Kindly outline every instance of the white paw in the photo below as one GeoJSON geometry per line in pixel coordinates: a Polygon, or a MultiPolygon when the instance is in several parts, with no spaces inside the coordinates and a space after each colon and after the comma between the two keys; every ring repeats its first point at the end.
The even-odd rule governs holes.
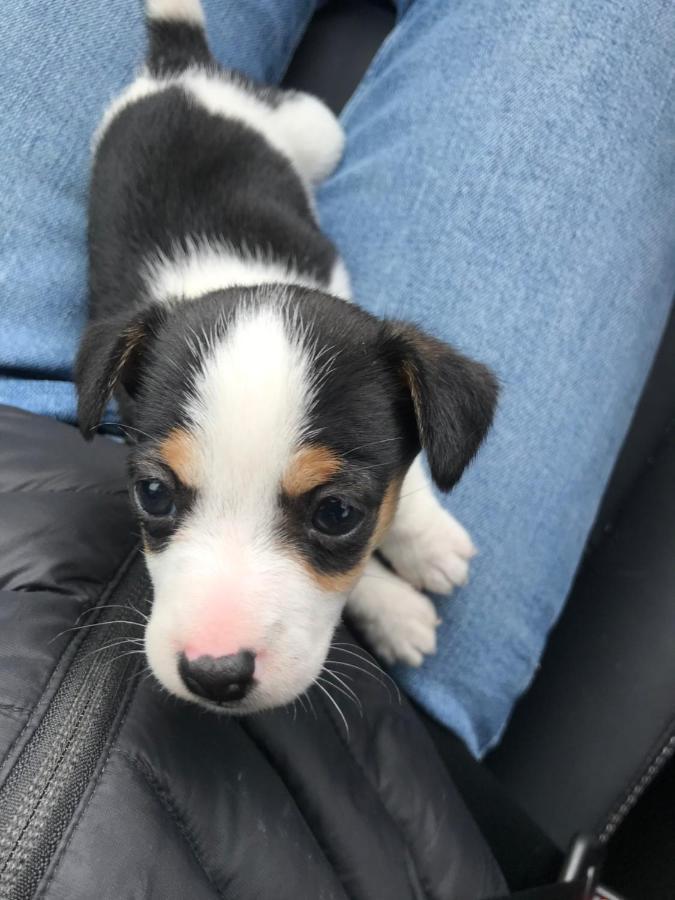
{"type": "Polygon", "coordinates": [[[342,127],[338,120],[325,104],[317,98],[303,92],[290,92],[274,113],[275,123],[283,134],[291,158],[303,176],[313,185],[319,185],[333,172],[341,158],[344,149],[345,137],[342,127]]]}
{"type": "Polygon", "coordinates": [[[468,534],[461,524],[440,506],[426,508],[424,518],[417,522],[407,519],[404,527],[393,528],[382,542],[380,549],[402,578],[418,589],[446,595],[456,586],[465,584],[468,580],[470,559],[475,555],[476,551],[468,534]]]}
{"type": "Polygon", "coordinates": [[[365,574],[355,588],[348,602],[348,609],[364,638],[378,656],[388,663],[402,662],[412,666],[420,666],[425,655],[436,653],[436,630],[440,621],[432,601],[378,563],[378,574],[365,574]]]}

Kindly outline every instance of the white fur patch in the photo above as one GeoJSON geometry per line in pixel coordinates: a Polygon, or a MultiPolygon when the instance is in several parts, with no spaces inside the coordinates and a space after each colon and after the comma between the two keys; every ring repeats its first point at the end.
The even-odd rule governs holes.
{"type": "Polygon", "coordinates": [[[345,138],[341,125],[330,109],[316,97],[302,92],[288,94],[287,98],[275,111],[275,125],[283,133],[286,146],[290,148],[292,159],[312,184],[320,184],[334,171],[343,153],[345,138]]]}
{"type": "Polygon", "coordinates": [[[183,22],[193,25],[203,26],[205,22],[204,14],[200,0],[146,0],[145,6],[146,14],[151,19],[183,22]]]}
{"type": "Polygon", "coordinates": [[[465,528],[446,511],[437,499],[418,456],[409,470],[403,482],[399,504],[391,526],[380,545],[380,549],[401,576],[416,588],[440,594],[450,593],[454,587],[463,585],[468,581],[470,559],[477,553],[465,528]]]}
{"type": "Polygon", "coordinates": [[[209,348],[202,371],[195,379],[192,402],[187,412],[197,438],[201,467],[200,483],[206,486],[220,510],[241,513],[245,508],[256,516],[269,514],[262,506],[275,507],[279,484],[292,455],[302,441],[307,415],[311,407],[313,395],[309,358],[299,339],[291,336],[280,309],[263,307],[249,311],[242,310],[224,340],[209,348]]]}
{"type": "Polygon", "coordinates": [[[374,558],[370,560],[362,577],[350,595],[348,609],[376,654],[389,663],[401,662],[414,666],[420,665],[425,655],[434,653],[436,648],[436,630],[440,622],[434,604],[420,591],[424,590],[445,594],[468,580],[469,561],[476,551],[467,532],[441,505],[437,499],[418,455],[403,481],[399,504],[393,520],[379,548],[395,568],[396,574],[374,558]]]}
{"type": "Polygon", "coordinates": [[[420,666],[425,655],[434,653],[436,649],[436,630],[440,620],[431,601],[387,568],[377,558],[370,558],[361,578],[350,594],[348,605],[349,612],[375,653],[388,663],[403,662],[412,666],[420,666]]]}
{"type": "Polygon", "coordinates": [[[209,113],[242,122],[262,135],[270,145],[292,163],[307,189],[328,176],[339,160],[344,146],[344,135],[340,124],[327,107],[314,97],[301,93],[290,93],[279,106],[271,106],[243,86],[229,79],[225,73],[218,74],[194,67],[177,74],[156,78],[143,71],[134,82],[113,101],[106,111],[94,137],[94,149],[112,121],[122,110],[143,98],[178,85],[209,113]]]}
{"type": "MultiPolygon", "coordinates": [[[[277,283],[298,285],[313,289],[326,290],[334,294],[332,287],[335,269],[329,286],[319,280],[298,272],[292,266],[258,252],[247,251],[242,253],[224,242],[188,239],[185,247],[176,247],[169,256],[158,253],[148,260],[145,267],[145,280],[149,298],[162,302],[173,298],[194,299],[213,291],[238,286],[248,286],[277,283]]],[[[343,286],[342,279],[338,278],[338,286],[343,286]]]]}
{"type": "Polygon", "coordinates": [[[327,290],[332,295],[347,301],[351,301],[352,297],[351,282],[347,269],[342,259],[338,257],[334,264],[327,290]]]}

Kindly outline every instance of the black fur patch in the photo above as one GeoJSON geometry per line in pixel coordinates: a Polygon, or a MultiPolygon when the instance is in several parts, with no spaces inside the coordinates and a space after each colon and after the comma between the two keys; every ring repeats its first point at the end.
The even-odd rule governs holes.
{"type": "Polygon", "coordinates": [[[426,452],[432,477],[441,490],[448,491],[454,486],[480,446],[491,424],[498,396],[498,384],[493,374],[487,367],[468,358],[444,343],[407,324],[391,322],[386,351],[401,374],[413,402],[421,446],[426,452]]]}
{"type": "Polygon", "coordinates": [[[329,240],[322,234],[312,215],[304,186],[290,163],[258,133],[242,123],[211,114],[189,99],[182,89],[174,86],[130,105],[116,116],[103,136],[93,165],[89,209],[89,228],[91,312],[94,319],[144,304],[147,294],[144,275],[147,262],[157,251],[170,256],[173,248],[186,248],[194,238],[231,244],[234,248],[254,250],[294,267],[301,273],[327,283],[337,254],[329,240]]]}
{"type": "Polygon", "coordinates": [[[202,27],[185,22],[149,19],[147,23],[148,43],[148,69],[152,74],[160,77],[178,73],[192,65],[213,66],[213,62],[202,27]]]}

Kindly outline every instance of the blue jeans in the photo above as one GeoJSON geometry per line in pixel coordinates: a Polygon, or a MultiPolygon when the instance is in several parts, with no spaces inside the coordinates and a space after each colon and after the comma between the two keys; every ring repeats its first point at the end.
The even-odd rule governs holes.
{"type": "MultiPolygon", "coordinates": [[[[438,653],[420,669],[398,672],[405,688],[480,755],[498,740],[514,703],[533,677],[546,637],[564,602],[606,482],[654,353],[675,287],[675,4],[670,0],[547,0],[420,0],[400,4],[398,25],[378,54],[342,117],[348,137],[345,161],[319,194],[321,219],[347,261],[358,301],[374,313],[410,319],[494,367],[504,387],[494,432],[448,502],[480,547],[469,586],[438,603],[442,619],[438,653]]],[[[143,56],[144,36],[137,0],[59,2],[24,0],[5,8],[0,42],[3,94],[0,127],[1,246],[0,401],[72,421],[75,409],[70,367],[85,314],[85,211],[89,139],[105,104],[129,81],[143,56]]],[[[279,81],[314,8],[313,0],[205,0],[210,42],[220,61],[264,80],[279,81]]]]}

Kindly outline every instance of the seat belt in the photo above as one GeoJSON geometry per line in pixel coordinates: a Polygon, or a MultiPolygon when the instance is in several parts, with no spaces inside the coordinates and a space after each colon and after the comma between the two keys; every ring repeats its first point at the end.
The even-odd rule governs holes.
{"type": "Polygon", "coordinates": [[[559,883],[538,887],[510,894],[506,897],[494,898],[494,900],[587,900],[586,895],[582,894],[579,884],[571,883],[559,883]]]}
{"type": "MultiPolygon", "coordinates": [[[[495,898],[495,900],[587,900],[588,895],[583,890],[579,883],[559,883],[547,886],[543,886],[511,894],[506,897],[495,898]]],[[[617,894],[599,886],[594,893],[590,896],[590,900],[623,900],[617,894]]]]}
{"type": "Polygon", "coordinates": [[[568,853],[557,883],[533,888],[511,894],[506,897],[494,898],[494,900],[601,900],[605,898],[621,899],[599,888],[600,869],[604,858],[604,848],[593,836],[582,834],[576,837],[568,853]]]}

